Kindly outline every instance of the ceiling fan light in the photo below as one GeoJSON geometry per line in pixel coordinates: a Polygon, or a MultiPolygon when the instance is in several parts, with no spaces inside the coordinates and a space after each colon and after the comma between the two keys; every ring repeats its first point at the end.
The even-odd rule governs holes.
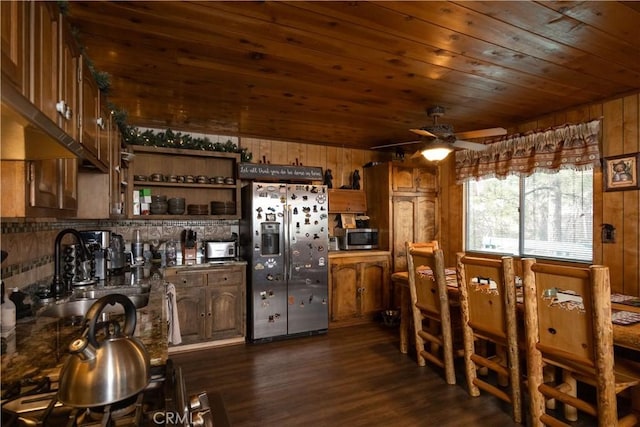
{"type": "Polygon", "coordinates": [[[436,162],[442,160],[448,156],[453,150],[453,149],[450,145],[442,143],[434,143],[427,146],[421,153],[427,160],[436,162]]]}

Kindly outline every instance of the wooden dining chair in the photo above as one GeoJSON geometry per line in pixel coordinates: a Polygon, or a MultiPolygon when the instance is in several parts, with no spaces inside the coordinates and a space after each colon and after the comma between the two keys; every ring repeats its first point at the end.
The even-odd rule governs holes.
{"type": "MultiPolygon", "coordinates": [[[[400,351],[407,354],[409,346],[409,335],[408,331],[413,329],[412,324],[412,310],[408,308],[411,306],[409,287],[408,271],[398,271],[391,274],[391,281],[393,285],[394,303],[399,301],[400,315],[400,351]]],[[[412,245],[416,248],[439,249],[438,240],[433,240],[426,242],[413,242],[412,245]]],[[[407,250],[405,241],[405,251],[407,250]]]]}
{"type": "Polygon", "coordinates": [[[460,305],[462,314],[464,345],[465,367],[468,389],[471,396],[479,396],[481,389],[512,405],[512,415],[515,422],[522,423],[522,409],[520,367],[517,335],[515,274],[513,258],[507,257],[496,259],[473,257],[458,252],[457,257],[457,270],[460,294],[460,305]],[[489,375],[478,376],[478,370],[493,371],[497,377],[496,384],[492,383],[489,375]],[[495,347],[495,353],[486,350],[495,347]]]}
{"type": "MultiPolygon", "coordinates": [[[[409,285],[413,318],[413,326],[417,361],[420,366],[425,366],[427,361],[445,370],[445,379],[448,384],[456,384],[454,364],[454,342],[452,330],[452,321],[446,283],[443,253],[441,249],[431,247],[419,246],[410,242],[406,242],[409,285]]],[[[463,355],[461,347],[457,355],[463,355]]]]}
{"type": "Polygon", "coordinates": [[[523,277],[528,370],[528,384],[533,425],[563,425],[559,413],[547,411],[544,404],[547,399],[554,399],[565,404],[564,417],[570,421],[576,421],[579,410],[598,418],[598,426],[636,425],[639,421],[640,399],[640,364],[619,359],[614,361],[609,272],[608,267],[599,265],[582,268],[536,263],[534,259],[523,259],[523,277]],[[631,389],[632,406],[637,411],[619,419],[617,409],[617,395],[627,389],[631,389]],[[562,381],[545,383],[543,379],[543,369],[544,365],[559,367],[562,372],[562,381]],[[577,382],[588,384],[596,389],[595,403],[584,396],[577,396],[577,382]]]}

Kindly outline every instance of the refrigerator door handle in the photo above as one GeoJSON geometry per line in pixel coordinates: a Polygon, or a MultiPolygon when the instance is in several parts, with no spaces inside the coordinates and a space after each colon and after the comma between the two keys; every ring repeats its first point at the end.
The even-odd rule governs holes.
{"type": "Polygon", "coordinates": [[[284,271],[285,277],[285,281],[289,281],[292,273],[291,268],[291,248],[290,244],[291,234],[291,206],[286,205],[284,211],[284,240],[283,244],[284,248],[285,268],[284,271]]]}

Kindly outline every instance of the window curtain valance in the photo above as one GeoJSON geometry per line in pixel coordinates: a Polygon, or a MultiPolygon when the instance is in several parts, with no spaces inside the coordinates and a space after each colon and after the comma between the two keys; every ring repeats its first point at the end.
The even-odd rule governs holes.
{"type": "Polygon", "coordinates": [[[595,120],[579,124],[568,124],[544,130],[506,136],[493,143],[484,151],[476,151],[466,150],[456,152],[456,180],[459,184],[469,180],[475,180],[493,177],[504,178],[510,175],[528,176],[535,172],[555,172],[561,169],[585,170],[598,167],[600,163],[600,156],[598,144],[600,128],[600,120],[595,120]]]}

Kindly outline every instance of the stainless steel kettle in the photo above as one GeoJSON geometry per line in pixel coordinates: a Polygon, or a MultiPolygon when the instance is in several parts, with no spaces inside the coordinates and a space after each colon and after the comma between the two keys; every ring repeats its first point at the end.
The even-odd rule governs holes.
{"type": "Polygon", "coordinates": [[[137,394],[147,386],[150,376],[150,364],[148,352],[139,339],[133,337],[136,324],[136,309],[133,303],[127,296],[120,294],[110,294],[99,299],[91,306],[85,316],[85,328],[81,337],[74,340],[69,346],[70,355],[62,369],[59,382],[58,400],[64,404],[85,408],[115,403],[137,394]],[[121,331],[120,323],[113,321],[97,322],[105,306],[120,303],[125,309],[124,327],[121,331]],[[101,343],[96,340],[96,328],[103,328],[105,336],[101,343]]]}

